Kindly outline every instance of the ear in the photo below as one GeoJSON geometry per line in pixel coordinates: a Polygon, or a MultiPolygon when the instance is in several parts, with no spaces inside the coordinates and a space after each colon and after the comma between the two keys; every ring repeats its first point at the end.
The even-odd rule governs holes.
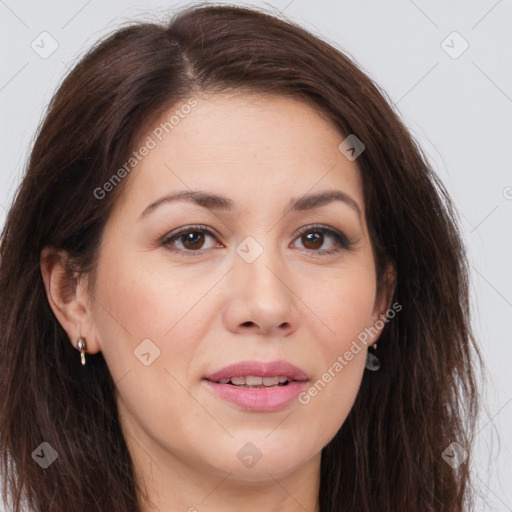
{"type": "Polygon", "coordinates": [[[87,353],[97,353],[100,349],[96,334],[95,336],[90,296],[87,290],[87,278],[85,274],[73,275],[69,272],[67,264],[69,255],[65,252],[51,247],[46,247],[42,250],[40,261],[41,271],[49,304],[55,316],[67,334],[73,346],[78,349],[77,345],[80,337],[86,338],[87,353]]]}
{"type": "Polygon", "coordinates": [[[396,286],[396,270],[393,264],[389,263],[384,271],[383,280],[377,291],[372,318],[372,327],[378,332],[372,337],[372,341],[369,345],[375,344],[380,336],[386,324],[386,320],[390,309],[392,300],[396,286]]]}

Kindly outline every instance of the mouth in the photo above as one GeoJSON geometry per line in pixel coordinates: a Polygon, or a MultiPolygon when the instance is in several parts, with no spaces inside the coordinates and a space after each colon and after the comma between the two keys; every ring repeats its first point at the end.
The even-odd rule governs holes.
{"type": "Polygon", "coordinates": [[[295,379],[284,376],[261,377],[259,376],[234,376],[232,377],[216,380],[205,379],[220,384],[227,384],[233,386],[252,389],[262,389],[286,386],[291,382],[296,382],[295,379]]]}
{"type": "Polygon", "coordinates": [[[256,361],[245,361],[233,364],[204,377],[203,380],[207,386],[216,396],[241,409],[260,412],[268,412],[277,410],[289,405],[306,386],[309,378],[305,371],[286,361],[279,360],[267,363],[256,361]]]}
{"type": "Polygon", "coordinates": [[[239,386],[257,387],[258,386],[269,387],[296,381],[303,381],[308,380],[308,376],[306,372],[300,368],[284,360],[276,360],[271,362],[253,361],[243,361],[232,364],[205,376],[204,379],[214,382],[239,386]]]}

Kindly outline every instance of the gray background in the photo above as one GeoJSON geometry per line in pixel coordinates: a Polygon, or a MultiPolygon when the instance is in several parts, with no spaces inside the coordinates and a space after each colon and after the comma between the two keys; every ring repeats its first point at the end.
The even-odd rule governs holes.
{"type": "MultiPolygon", "coordinates": [[[[511,0],[452,1],[398,0],[386,1],[274,0],[251,4],[274,8],[348,53],[388,94],[450,192],[460,212],[462,226],[471,261],[474,326],[489,372],[485,394],[486,409],[481,417],[477,437],[478,451],[474,468],[481,496],[477,510],[512,511],[512,370],[511,326],[512,300],[512,239],[511,235],[512,203],[511,143],[512,139],[512,59],[511,0]]],[[[0,227],[20,178],[34,134],[50,97],[69,67],[99,38],[129,19],[157,19],[188,2],[170,2],[121,0],[30,1],[0,0],[0,109],[0,151],[2,157],[0,171],[0,227]],[[52,44],[59,46],[49,57],[43,53],[52,50],[52,44]]]]}

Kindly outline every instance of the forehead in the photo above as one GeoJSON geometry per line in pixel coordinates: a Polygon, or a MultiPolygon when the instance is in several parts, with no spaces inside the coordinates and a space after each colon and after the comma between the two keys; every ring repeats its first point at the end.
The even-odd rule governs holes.
{"type": "Polygon", "coordinates": [[[284,206],[293,197],[334,188],[350,194],[363,211],[363,195],[359,170],[356,162],[348,160],[338,148],[344,137],[319,109],[302,101],[288,97],[257,94],[224,94],[197,95],[176,104],[151,124],[139,143],[139,147],[151,141],[152,148],[135,167],[129,178],[130,183],[124,195],[124,208],[142,208],[160,195],[179,190],[201,189],[231,197],[234,202],[234,210],[254,207],[271,209],[284,206]],[[195,104],[194,108],[183,108],[187,105],[195,104]]]}

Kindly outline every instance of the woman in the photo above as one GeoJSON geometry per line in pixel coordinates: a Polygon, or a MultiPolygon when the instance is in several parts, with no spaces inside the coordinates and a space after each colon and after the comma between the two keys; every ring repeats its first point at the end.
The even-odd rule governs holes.
{"type": "Polygon", "coordinates": [[[185,9],[164,26],[144,22],[120,29],[96,46],[74,68],[57,91],[34,144],[28,168],[6,222],[1,244],[0,301],[2,403],[0,424],[5,500],[8,492],[17,507],[47,512],[218,510],[399,511],[460,511],[471,509],[470,463],[472,434],[478,406],[472,352],[480,357],[469,326],[467,265],[452,204],[418,146],[376,86],[347,56],[294,24],[259,11],[233,7],[202,6],[185,9]]]}

